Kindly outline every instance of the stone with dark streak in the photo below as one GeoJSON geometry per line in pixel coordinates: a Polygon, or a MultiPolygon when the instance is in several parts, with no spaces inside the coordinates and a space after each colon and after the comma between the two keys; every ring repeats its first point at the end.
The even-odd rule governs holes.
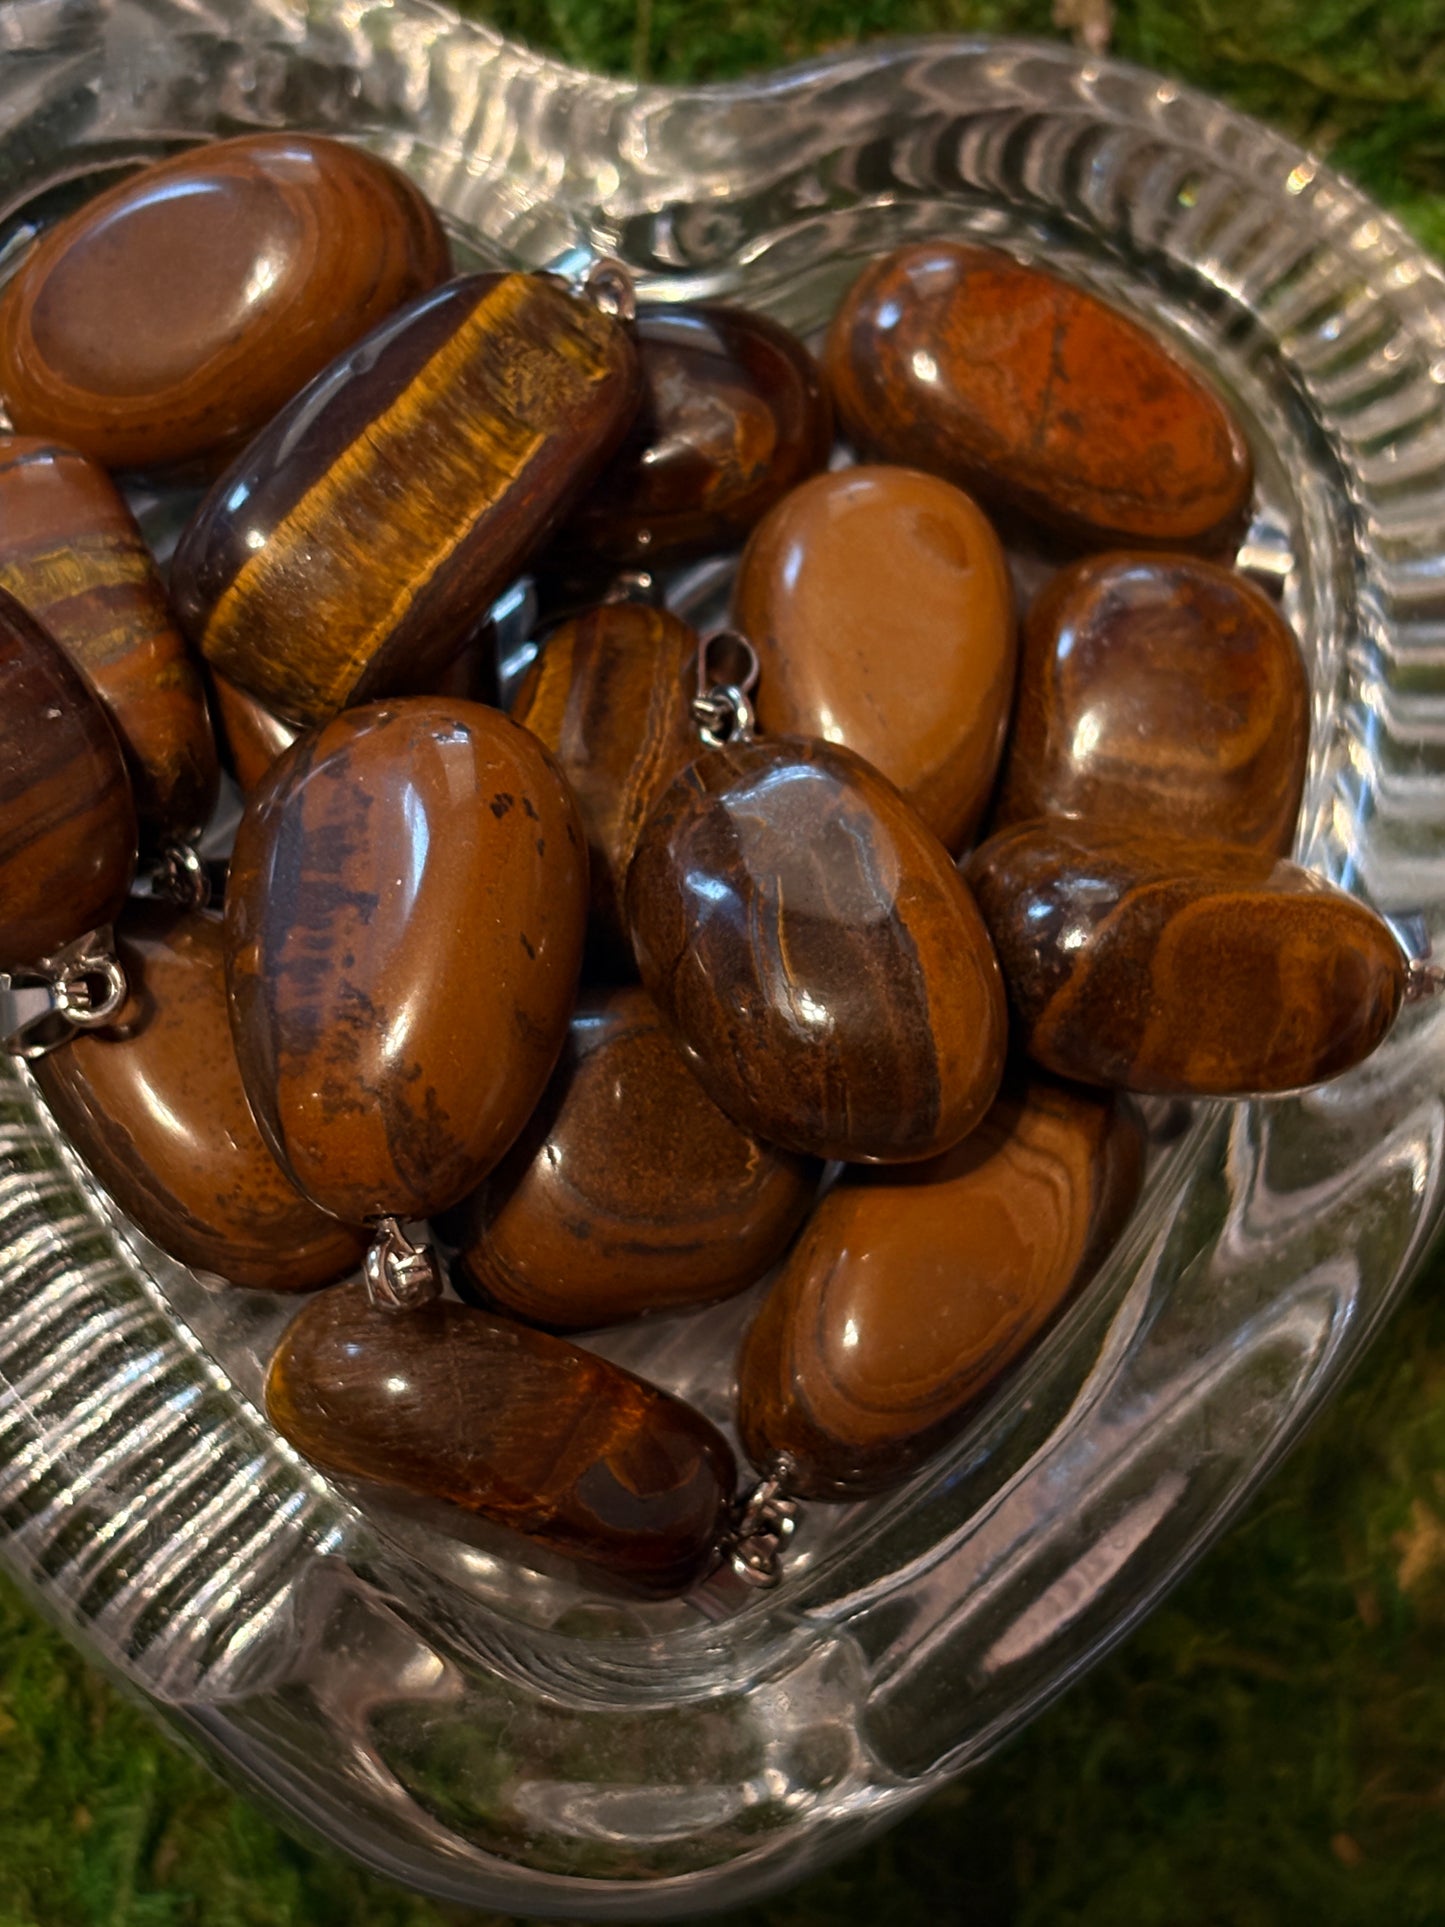
{"type": "Polygon", "coordinates": [[[473,1307],[440,1300],[400,1316],[373,1309],[360,1286],[347,1285],[310,1301],[287,1329],[267,1373],[266,1402],[271,1421],[294,1446],[329,1474],[362,1479],[452,1503],[656,1594],[683,1591],[711,1565],[736,1479],[729,1445],[709,1422],[682,1401],[569,1342],[473,1307]]]}
{"type": "Polygon", "coordinates": [[[251,795],[238,833],[227,892],[226,937],[232,1027],[247,1092],[271,1147],[304,1193],[349,1223],[385,1214],[424,1217],[458,1202],[506,1151],[540,1097],[566,1036],[585,928],[587,855],[575,808],[555,765],[537,740],[495,710],[451,699],[410,697],[350,711],[300,738],[251,795]]]}
{"type": "Polygon", "coordinates": [[[704,1088],[733,1120],[761,1139],[804,1153],[848,1160],[899,1162],[932,1156],[950,1147],[978,1123],[993,1100],[1002,1073],[1007,1023],[999,968],[971,895],[943,846],[886,780],[849,750],[806,739],[778,737],[731,745],[702,755],[666,792],[639,839],[627,882],[627,913],[643,981],[672,1023],[704,1088]]]}

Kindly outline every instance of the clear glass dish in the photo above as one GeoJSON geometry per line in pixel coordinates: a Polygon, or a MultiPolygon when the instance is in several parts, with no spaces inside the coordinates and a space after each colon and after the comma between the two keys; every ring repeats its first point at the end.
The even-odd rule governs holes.
{"type": "MultiPolygon", "coordinates": [[[[684,1602],[644,1605],[516,1545],[328,1484],[269,1433],[257,1400],[263,1360],[290,1309],[184,1272],[116,1217],[54,1132],[19,1071],[0,1067],[0,1555],[59,1621],[237,1781],[385,1875],[479,1906],[593,1919],[689,1917],[799,1878],[986,1754],[1124,1634],[1199,1555],[1340,1380],[1401,1289],[1440,1215],[1445,1003],[1413,1006],[1377,1058],[1304,1098],[1157,1114],[1147,1199],[1107,1271],[950,1451],[887,1500],[808,1511],[782,1587],[760,1596],[718,1578],[684,1602]]],[[[591,78],[529,55],[423,1],[10,0],[0,17],[0,266],[15,259],[36,228],[124,167],[195,138],[278,124],[337,130],[408,168],[447,216],[466,259],[542,264],[577,251],[621,254],[654,298],[739,297],[813,332],[865,256],[910,234],[970,234],[1047,261],[1143,317],[1210,369],[1246,423],[1259,463],[1258,509],[1242,561],[1280,593],[1311,663],[1316,706],[1301,852],[1428,940],[1445,922],[1445,284],[1391,220],[1284,139],[1190,90],[1052,46],[956,39],[882,46],[739,86],[674,92],[591,78]]],[[[728,1420],[730,1351],[747,1302],[609,1337],[607,1348],[728,1420]]]]}

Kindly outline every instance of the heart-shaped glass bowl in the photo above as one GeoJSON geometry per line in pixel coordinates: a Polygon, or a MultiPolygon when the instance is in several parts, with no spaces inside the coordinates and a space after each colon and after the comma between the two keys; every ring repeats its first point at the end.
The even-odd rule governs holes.
{"type": "MultiPolygon", "coordinates": [[[[576,1918],[689,1916],[799,1877],[982,1756],[1119,1638],[1187,1568],[1329,1394],[1400,1291],[1439,1214],[1445,1007],[1419,1004],[1371,1063],[1307,1096],[1158,1116],[1146,1200],[1108,1269],[957,1443],[894,1496],[851,1508],[810,1507],[781,1587],[761,1596],[718,1578],[684,1602],[641,1604],[507,1542],[327,1484],[270,1434],[257,1399],[263,1361],[290,1308],[185,1273],[117,1218],[55,1133],[20,1072],[0,1070],[0,1553],[60,1620],[230,1773],[373,1867],[442,1896],[576,1918]]],[[[331,130],[362,141],[410,170],[447,217],[463,263],[620,254],[652,299],[737,298],[815,332],[864,258],[910,235],[976,236],[1063,271],[1134,312],[1201,362],[1232,399],[1256,451],[1260,486],[1243,564],[1278,589],[1314,678],[1313,753],[1299,843],[1307,861],[1403,918],[1418,948],[1445,920],[1445,282],[1392,222],[1284,139],[1179,85],[1050,46],[958,39],[883,46],[740,86],[676,92],[593,79],[531,56],[421,0],[294,6],[275,0],[11,0],[0,26],[0,268],[47,222],[125,167],[195,139],[278,124],[331,130]]],[[[728,1420],[732,1350],[747,1304],[613,1334],[607,1348],[728,1420]]],[[[717,591],[713,578],[678,587],[696,605],[717,591]]]]}

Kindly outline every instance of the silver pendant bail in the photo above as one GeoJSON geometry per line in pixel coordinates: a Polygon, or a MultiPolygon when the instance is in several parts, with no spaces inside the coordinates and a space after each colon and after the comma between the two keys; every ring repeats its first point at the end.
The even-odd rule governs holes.
{"type": "Polygon", "coordinates": [[[440,1296],[441,1282],[433,1247],[412,1243],[395,1217],[386,1214],[373,1222],[373,1241],[364,1258],[363,1270],[369,1300],[376,1309],[399,1313],[414,1310],[440,1296]]]}

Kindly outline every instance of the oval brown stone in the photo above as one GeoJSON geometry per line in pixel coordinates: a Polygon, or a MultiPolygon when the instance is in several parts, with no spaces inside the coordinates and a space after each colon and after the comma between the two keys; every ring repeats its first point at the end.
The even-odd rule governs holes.
{"type": "Polygon", "coordinates": [[[721,305],[639,307],[635,327],[644,381],[643,405],[627,441],[570,519],[559,540],[570,550],[580,549],[617,567],[642,564],[729,546],[741,538],[767,510],[805,477],[826,466],[832,447],[831,407],[820,372],[804,345],[779,324],[760,314],[721,305]]]}
{"type": "Polygon", "coordinates": [[[1143,1173],[1143,1137],[1132,1111],[1110,1098],[1034,1076],[1011,1078],[980,1128],[946,1155],[902,1171],[847,1173],[823,1198],[754,1321],[740,1359],[739,1414],[744,1447],[759,1467],[788,1454],[787,1489],[801,1497],[839,1499],[887,1489],[939,1448],[1099,1266],[1133,1209],[1143,1173]]]}
{"type": "Polygon", "coordinates": [[[152,845],[193,838],[205,824],[215,803],[218,781],[216,751],[200,676],[170,618],[165,591],[133,517],[106,472],[77,451],[40,438],[0,436],[0,583],[42,621],[104,703],[125,751],[142,832],[152,845]]]}
{"type": "Polygon", "coordinates": [[[928,1157],[953,1145],[980,1121],[994,1097],[1002,1073],[1007,1019],[998,966],[972,898],[944,848],[886,780],[845,748],[794,738],[768,738],[706,752],[669,788],[639,839],[627,882],[627,912],[642,979],[679,1035],[703,1087],[735,1122],[762,1139],[813,1156],[894,1163],[928,1157]]]}
{"type": "Polygon", "coordinates": [[[458,1202],[509,1147],[541,1095],[566,1036],[585,927],[586,859],[575,808],[553,763],[536,740],[494,709],[441,698],[411,698],[351,711],[299,739],[250,798],[237,835],[227,892],[226,931],[232,1026],[247,1093],[268,1141],[298,1186],[325,1209],[353,1224],[384,1214],[422,1218],[458,1202]]]}
{"type": "Polygon", "coordinates": [[[416,188],[388,163],[334,140],[296,132],[248,135],[186,151],[120,182],[42,238],[0,300],[0,387],[19,432],[58,437],[109,467],[171,467],[234,449],[262,427],[304,384],[399,304],[444,280],[450,267],[447,243],[435,215],[416,188]]]}
{"type": "Polygon", "coordinates": [[[542,1325],[583,1330],[651,1311],[704,1303],[744,1289],[775,1263],[797,1229],[817,1188],[818,1166],[760,1143],[732,1123],[702,1090],[647,993],[635,986],[583,996],[552,1085],[522,1137],[468,1205],[458,1233],[459,1262],[471,1286],[503,1309],[542,1325]]]}
{"type": "Polygon", "coordinates": [[[900,468],[860,467],[815,477],[779,503],[751,536],[735,588],[734,619],[760,655],[757,714],[764,731],[818,737],[847,746],[888,776],[950,850],[963,846],[982,816],[1002,754],[1016,667],[1014,606],[1007,561],[990,523],[966,495],[935,477],[900,468]]]}
{"type": "Polygon", "coordinates": [[[959,243],[926,241],[906,245],[870,264],[842,303],[829,336],[824,364],[843,428],[864,456],[922,468],[952,480],[990,505],[1005,505],[1079,540],[1115,546],[1139,542],[1177,547],[1221,544],[1242,522],[1252,490],[1252,466],[1243,436],[1217,395],[1143,326],[1076,286],[994,250],[959,243]]]}
{"type": "Polygon", "coordinates": [[[622,888],[640,829],[665,789],[702,748],[690,707],[696,688],[697,635],[684,623],[665,611],[627,602],[605,604],[562,626],[549,637],[518,692],[511,714],[552,751],[574,794],[587,836],[593,919],[603,946],[612,951],[626,946],[621,909],[622,888]]]}
{"type": "Polygon", "coordinates": [[[440,1300],[400,1315],[372,1309],[361,1286],[346,1285],[310,1301],[288,1328],[268,1370],[265,1401],[273,1424],[305,1455],[330,1474],[365,1479],[452,1503],[656,1593],[683,1591],[710,1566],[736,1477],[732,1455],[720,1432],[685,1403],[566,1341],[471,1307],[440,1300]]]}
{"type": "Polygon", "coordinates": [[[375,696],[425,688],[455,657],[492,604],[616,447],[637,406],[640,378],[629,330],[547,276],[482,274],[455,281],[403,309],[337,361],[256,438],[205,498],[178,545],[170,582],[178,620],[212,667],[286,719],[305,725],[375,696]]]}
{"type": "Polygon", "coordinates": [[[1367,1056],[1390,1030],[1404,993],[1405,960],[1388,926],[1367,907],[1309,872],[1262,852],[1055,819],[1033,821],[1002,832],[974,853],[967,870],[999,955],[1023,1047],[1046,1068],[1084,1082],[1177,1096],[1240,1096],[1302,1088],[1339,1074],[1367,1056]]]}
{"type": "Polygon", "coordinates": [[[256,1127],[230,1041],[221,920],[217,916],[137,902],[128,908],[116,944],[130,993],[113,1026],[75,1033],[65,1047],[37,1061],[32,1068],[47,1103],[70,1142],[112,1199],[141,1230],[175,1258],[241,1286],[300,1290],[329,1282],[360,1264],[366,1240],[303,1198],[279,1167],[256,1127]]]}
{"type": "Polygon", "coordinates": [[[1240,576],[1205,560],[1184,556],[1110,555],[1082,561],[1060,572],[1031,606],[1025,627],[1018,704],[994,821],[997,827],[1039,815],[1109,818],[1155,831],[1251,846],[1272,855],[1284,855],[1293,841],[1308,756],[1310,709],[1308,682],[1293,634],[1264,593],[1240,576]]]}
{"type": "Polygon", "coordinates": [[[114,922],[130,887],[136,863],[137,823],[119,740],[95,694],[49,633],[8,593],[0,589],[0,970],[15,970],[38,963],[95,928],[114,922]]]}

